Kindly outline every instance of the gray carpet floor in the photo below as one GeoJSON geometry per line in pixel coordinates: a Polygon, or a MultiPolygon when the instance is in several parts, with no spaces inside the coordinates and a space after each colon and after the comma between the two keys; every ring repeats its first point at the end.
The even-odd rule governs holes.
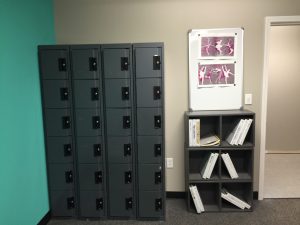
{"type": "Polygon", "coordinates": [[[146,221],[124,220],[98,220],[94,221],[72,220],[51,220],[47,225],[157,225],[221,225],[219,224],[226,225],[300,225],[300,199],[266,199],[262,201],[254,201],[254,205],[253,212],[227,213],[203,213],[199,215],[198,214],[190,213],[186,210],[186,205],[183,199],[168,199],[166,207],[167,214],[166,221],[146,221]]]}

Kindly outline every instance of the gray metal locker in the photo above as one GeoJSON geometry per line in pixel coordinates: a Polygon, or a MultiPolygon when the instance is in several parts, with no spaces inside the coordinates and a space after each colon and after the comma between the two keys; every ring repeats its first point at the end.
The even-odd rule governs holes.
{"type": "Polygon", "coordinates": [[[137,107],[161,107],[162,105],[162,87],[161,78],[146,78],[142,79],[137,79],[136,81],[136,85],[137,89],[136,92],[137,103],[137,107]]]}
{"type": "Polygon", "coordinates": [[[101,104],[100,97],[100,92],[102,92],[100,85],[99,80],[74,80],[73,84],[74,88],[74,101],[76,109],[81,108],[99,108],[101,104]]]}
{"type": "Polygon", "coordinates": [[[137,131],[138,135],[161,135],[163,134],[162,129],[163,131],[163,122],[164,124],[162,110],[161,108],[137,108],[137,131]]]}
{"type": "Polygon", "coordinates": [[[125,190],[133,189],[134,183],[135,182],[133,169],[131,164],[109,164],[108,169],[109,188],[110,190],[115,189],[127,189],[125,190]]]}
{"type": "Polygon", "coordinates": [[[103,162],[104,152],[102,140],[102,136],[97,136],[95,137],[77,137],[77,147],[78,163],[99,163],[103,162]]]}
{"type": "Polygon", "coordinates": [[[72,138],[70,137],[48,137],[47,140],[47,154],[48,162],[51,163],[73,163],[73,156],[75,151],[72,145],[72,138]]]}
{"type": "Polygon", "coordinates": [[[80,208],[79,206],[80,212],[80,216],[83,217],[103,217],[105,214],[105,198],[102,191],[97,190],[93,190],[89,191],[85,190],[84,191],[80,191],[80,208]]]}
{"type": "Polygon", "coordinates": [[[69,108],[71,103],[70,102],[71,97],[72,99],[71,93],[70,86],[69,88],[68,80],[44,80],[43,83],[43,95],[44,107],[47,108],[69,108]]]}
{"type": "Polygon", "coordinates": [[[157,217],[159,218],[164,216],[164,210],[165,204],[164,199],[163,192],[159,191],[140,191],[139,194],[139,216],[142,217],[149,218],[153,217],[157,217]]]}
{"type": "Polygon", "coordinates": [[[103,125],[103,121],[101,120],[101,116],[100,111],[97,107],[93,109],[77,109],[75,110],[76,114],[76,135],[79,136],[100,136],[101,134],[101,128],[103,125]]]}
{"type": "Polygon", "coordinates": [[[108,137],[107,140],[107,148],[108,162],[111,163],[131,163],[134,152],[133,151],[133,146],[130,135],[126,137],[108,137]]]}
{"type": "Polygon", "coordinates": [[[48,173],[50,182],[50,188],[53,190],[61,190],[72,189],[74,188],[75,178],[75,174],[73,166],[74,165],[70,163],[68,164],[49,164],[48,167],[48,173]]]}
{"type": "Polygon", "coordinates": [[[138,178],[139,185],[138,183],[138,185],[140,190],[161,190],[164,177],[164,172],[162,169],[162,165],[160,164],[139,164],[138,173],[139,173],[138,178]]]}
{"type": "Polygon", "coordinates": [[[131,80],[129,79],[105,79],[105,93],[106,107],[109,108],[115,107],[119,108],[127,107],[125,108],[131,107],[132,95],[131,80]]]}
{"type": "Polygon", "coordinates": [[[99,71],[101,70],[99,63],[99,52],[98,48],[88,48],[90,47],[84,48],[80,48],[80,46],[79,45],[76,49],[75,45],[71,50],[72,62],[72,74],[74,79],[89,79],[94,80],[99,79],[100,73],[99,71]]]}
{"type": "Polygon", "coordinates": [[[72,128],[71,114],[70,109],[46,109],[45,112],[45,120],[46,130],[47,136],[69,136],[73,133],[72,132],[71,126],[72,128]]]}
{"type": "Polygon", "coordinates": [[[103,166],[100,164],[79,164],[78,169],[79,177],[79,185],[81,190],[102,190],[103,188],[104,175],[103,166]]]}
{"type": "Polygon", "coordinates": [[[162,158],[162,154],[164,150],[163,147],[162,136],[139,136],[137,145],[138,151],[138,162],[141,163],[159,163],[163,162],[162,158]]]}
{"type": "Polygon", "coordinates": [[[52,216],[59,217],[75,216],[75,214],[76,204],[77,204],[75,195],[74,191],[70,189],[71,190],[65,190],[57,191],[59,190],[51,191],[50,192],[50,204],[51,212],[52,216]]]}
{"type": "Polygon", "coordinates": [[[110,194],[109,201],[110,201],[109,208],[109,215],[112,217],[135,217],[135,213],[136,201],[133,193],[132,190],[120,189],[110,189],[110,194]]]}
{"type": "Polygon", "coordinates": [[[131,113],[131,109],[125,108],[120,108],[122,109],[116,108],[107,108],[106,111],[107,131],[107,135],[110,136],[130,136],[132,133],[132,128],[131,130],[133,120],[132,119],[131,113]]]}

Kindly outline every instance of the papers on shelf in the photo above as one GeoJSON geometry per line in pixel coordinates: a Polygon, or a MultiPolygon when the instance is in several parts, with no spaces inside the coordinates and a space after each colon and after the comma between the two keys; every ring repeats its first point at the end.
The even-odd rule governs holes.
{"type": "Polygon", "coordinates": [[[195,206],[197,213],[201,213],[201,212],[205,211],[204,208],[200,195],[196,186],[194,185],[190,185],[189,187],[192,198],[195,205],[195,206]]]}
{"type": "Polygon", "coordinates": [[[245,209],[245,208],[249,209],[252,207],[249,204],[237,197],[230,193],[225,189],[223,188],[221,191],[221,197],[234,205],[240,208],[241,209],[245,209]]]}
{"type": "Polygon", "coordinates": [[[231,178],[234,179],[238,178],[238,175],[233,163],[232,162],[232,161],[228,153],[222,153],[221,156],[228,171],[231,178]]]}
{"type": "Polygon", "coordinates": [[[216,146],[220,145],[220,138],[218,136],[214,135],[210,135],[200,138],[200,146],[204,146],[202,147],[209,146],[216,146]]]}
{"type": "Polygon", "coordinates": [[[218,153],[210,153],[207,157],[206,162],[201,171],[201,174],[203,179],[207,179],[211,178],[211,175],[219,155],[218,153]]]}
{"type": "Polygon", "coordinates": [[[200,119],[189,119],[189,146],[194,147],[199,147],[200,145],[200,119]]]}
{"type": "Polygon", "coordinates": [[[244,142],[251,125],[253,119],[241,119],[230,134],[228,136],[226,140],[230,145],[243,145],[244,142]]]}

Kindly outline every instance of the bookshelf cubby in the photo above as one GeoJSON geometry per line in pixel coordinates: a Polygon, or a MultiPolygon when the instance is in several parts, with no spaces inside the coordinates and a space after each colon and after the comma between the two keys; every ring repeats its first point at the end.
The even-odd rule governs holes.
{"type": "Polygon", "coordinates": [[[205,212],[243,212],[252,211],[253,193],[253,164],[255,137],[255,114],[247,110],[228,110],[226,111],[194,111],[185,113],[185,181],[187,201],[187,207],[188,211],[196,213],[195,207],[189,191],[189,185],[196,185],[204,206],[205,212]],[[218,146],[209,146],[191,147],[189,143],[189,119],[200,119],[200,144],[201,138],[210,134],[217,135],[221,141],[218,146]],[[226,140],[229,135],[234,129],[241,119],[252,119],[253,121],[242,145],[230,145],[226,140]],[[221,189],[224,188],[233,195],[248,203],[252,207],[249,209],[241,209],[227,201],[221,198],[221,189]],[[206,165],[207,157],[211,153],[218,153],[219,155],[210,179],[203,179],[201,173],[202,168],[206,165]],[[221,155],[223,153],[228,153],[235,168],[239,178],[232,179],[229,174],[221,155]]]}

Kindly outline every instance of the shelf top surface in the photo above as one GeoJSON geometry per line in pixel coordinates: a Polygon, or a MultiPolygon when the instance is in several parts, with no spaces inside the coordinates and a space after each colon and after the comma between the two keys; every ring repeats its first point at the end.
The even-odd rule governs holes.
{"type": "Polygon", "coordinates": [[[186,110],[185,115],[189,117],[198,116],[232,116],[237,115],[235,116],[242,115],[254,115],[254,112],[253,112],[249,110],[206,110],[202,111],[187,111],[186,110]]]}

